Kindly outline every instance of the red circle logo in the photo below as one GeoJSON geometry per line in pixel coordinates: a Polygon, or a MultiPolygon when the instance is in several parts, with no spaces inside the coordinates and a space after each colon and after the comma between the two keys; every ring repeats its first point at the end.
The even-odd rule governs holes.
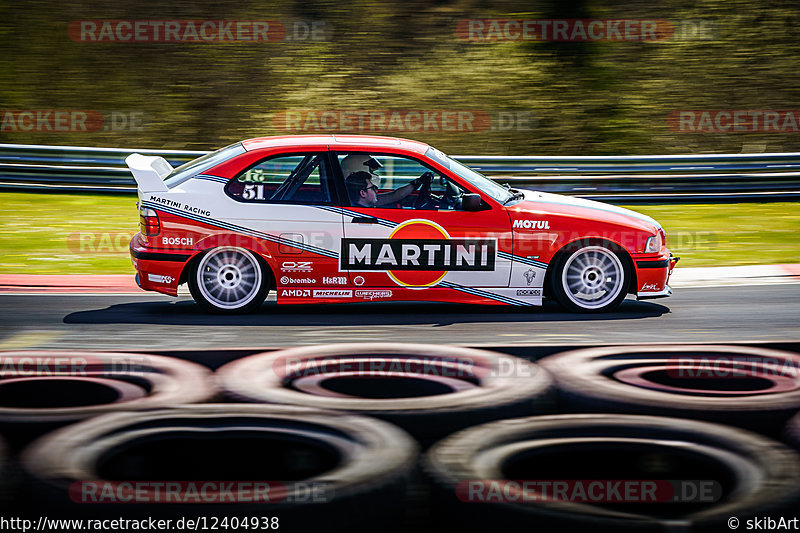
{"type": "MultiPolygon", "coordinates": [[[[396,239],[412,241],[417,241],[421,239],[442,239],[449,240],[450,236],[441,226],[431,221],[420,219],[413,219],[398,225],[390,235],[390,239],[396,239]]],[[[397,284],[411,288],[425,288],[438,284],[448,271],[403,270],[399,271],[391,271],[387,273],[397,284]]]]}

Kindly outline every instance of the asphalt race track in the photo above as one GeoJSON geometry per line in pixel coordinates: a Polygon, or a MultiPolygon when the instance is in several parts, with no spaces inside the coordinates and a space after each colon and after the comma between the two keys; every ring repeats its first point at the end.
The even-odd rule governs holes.
{"type": "Polygon", "coordinates": [[[800,340],[800,283],[791,284],[677,289],[671,298],[652,301],[626,300],[617,312],[598,315],[577,315],[563,312],[552,302],[541,308],[520,308],[434,304],[369,303],[321,306],[277,306],[272,297],[255,315],[219,316],[203,314],[188,297],[173,298],[151,294],[135,295],[0,295],[0,349],[56,348],[137,351],[196,349],[269,348],[326,343],[379,341],[440,343],[473,346],[570,346],[664,342],[679,343],[783,342],[800,340]]]}

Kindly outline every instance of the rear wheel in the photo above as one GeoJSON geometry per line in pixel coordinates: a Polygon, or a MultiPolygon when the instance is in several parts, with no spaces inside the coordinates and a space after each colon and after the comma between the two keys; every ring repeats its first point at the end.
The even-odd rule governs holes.
{"type": "Polygon", "coordinates": [[[561,254],[554,265],[554,270],[550,278],[551,292],[562,306],[571,311],[580,312],[600,312],[615,310],[625,298],[631,275],[624,259],[616,252],[605,246],[591,244],[575,247],[561,254]]]}
{"type": "Polygon", "coordinates": [[[213,312],[241,313],[253,311],[259,307],[266,298],[269,288],[266,278],[264,264],[251,252],[245,249],[236,247],[218,247],[209,251],[198,260],[189,276],[189,288],[194,299],[201,307],[213,312]]]}

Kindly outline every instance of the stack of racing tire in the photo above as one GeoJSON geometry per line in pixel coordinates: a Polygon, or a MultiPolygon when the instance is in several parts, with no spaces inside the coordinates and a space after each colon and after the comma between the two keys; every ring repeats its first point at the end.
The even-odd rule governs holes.
{"type": "Polygon", "coordinates": [[[551,355],[535,363],[502,353],[451,346],[373,343],[313,346],[266,352],[235,359],[215,370],[180,359],[155,355],[84,352],[0,352],[0,432],[11,450],[11,462],[0,466],[7,489],[5,505],[30,516],[103,518],[108,517],[237,517],[253,529],[283,528],[292,531],[386,531],[497,530],[525,527],[542,531],[582,527],[600,531],[645,530],[723,531],[754,517],[789,515],[800,503],[800,447],[799,356],[791,352],[732,346],[654,346],[583,349],[551,355]]]}

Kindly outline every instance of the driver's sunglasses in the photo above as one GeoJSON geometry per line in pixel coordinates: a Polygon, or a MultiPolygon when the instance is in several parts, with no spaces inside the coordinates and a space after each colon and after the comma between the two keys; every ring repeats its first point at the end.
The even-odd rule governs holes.
{"type": "Polygon", "coordinates": [[[377,193],[379,189],[375,184],[370,184],[367,188],[363,189],[368,191],[371,190],[375,190],[376,192],[377,193]]]}

